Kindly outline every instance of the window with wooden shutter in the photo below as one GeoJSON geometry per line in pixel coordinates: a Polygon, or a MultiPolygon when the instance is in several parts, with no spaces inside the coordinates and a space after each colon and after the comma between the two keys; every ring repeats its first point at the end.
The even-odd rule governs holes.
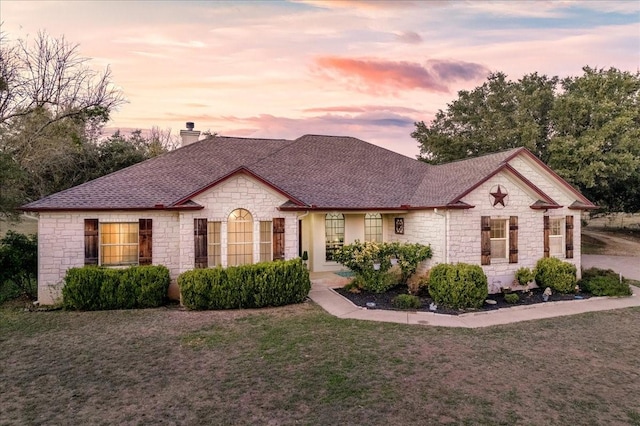
{"type": "Polygon", "coordinates": [[[491,222],[490,216],[481,216],[481,265],[489,265],[491,262],[491,239],[490,235],[491,229],[490,220],[491,222]]]}
{"type": "Polygon", "coordinates": [[[518,216],[510,216],[509,223],[509,263],[518,263],[518,216]]]}
{"type": "Polygon", "coordinates": [[[284,260],[285,256],[285,218],[273,218],[273,260],[284,260]]]}
{"type": "Polygon", "coordinates": [[[566,250],[565,254],[567,259],[573,258],[573,248],[574,220],[574,216],[566,216],[565,226],[566,250]]]}
{"type": "Polygon", "coordinates": [[[139,219],[139,265],[152,265],[152,219],[139,219]]]}
{"type": "Polygon", "coordinates": [[[98,219],[84,219],[84,265],[98,265],[99,236],[99,226],[98,219]]]}
{"type": "Polygon", "coordinates": [[[208,257],[207,222],[207,218],[201,219],[196,218],[194,221],[194,246],[195,268],[206,268],[208,265],[208,257]]]}
{"type": "Polygon", "coordinates": [[[544,253],[543,255],[545,258],[550,256],[550,220],[549,216],[543,216],[543,247],[544,253]]]}

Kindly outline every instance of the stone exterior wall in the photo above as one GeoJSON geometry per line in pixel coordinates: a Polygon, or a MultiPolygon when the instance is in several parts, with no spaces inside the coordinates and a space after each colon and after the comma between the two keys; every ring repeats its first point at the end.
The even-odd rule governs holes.
{"type": "Polygon", "coordinates": [[[241,208],[250,212],[254,221],[253,244],[254,263],[259,261],[260,228],[259,221],[270,221],[274,218],[285,218],[285,260],[298,258],[297,213],[280,211],[278,207],[287,201],[286,197],[278,193],[250,176],[243,174],[238,174],[192,199],[196,203],[205,206],[205,209],[180,213],[180,273],[194,268],[194,218],[205,218],[209,221],[221,221],[221,258],[222,266],[227,266],[227,223],[229,215],[235,210],[241,208]]]}
{"type": "Polygon", "coordinates": [[[574,201],[568,194],[558,189],[558,185],[550,185],[543,175],[529,172],[527,179],[540,181],[540,185],[535,184],[563,207],[559,209],[535,210],[529,207],[540,198],[522,182],[509,173],[503,172],[494,176],[463,198],[463,202],[476,206],[471,209],[449,211],[451,219],[448,225],[449,242],[448,249],[448,263],[462,262],[476,264],[481,264],[481,216],[489,216],[493,219],[503,219],[508,220],[510,216],[518,216],[518,263],[509,263],[508,259],[491,259],[491,265],[481,265],[488,278],[490,291],[499,291],[500,287],[510,286],[515,277],[515,271],[521,267],[534,267],[537,261],[544,256],[544,216],[563,219],[570,215],[574,216],[573,247],[573,259],[566,259],[564,252],[556,257],[576,265],[580,277],[580,211],[566,208],[574,201]],[[509,194],[505,206],[493,206],[494,199],[490,194],[498,184],[509,194]]]}
{"type": "Polygon", "coordinates": [[[111,222],[136,222],[141,218],[153,220],[153,235],[152,240],[153,264],[161,264],[169,267],[173,284],[170,293],[175,297],[177,288],[174,284],[178,274],[179,256],[178,233],[179,225],[177,212],[148,211],[124,212],[113,211],[111,212],[46,212],[40,213],[38,233],[38,301],[44,305],[55,303],[61,295],[62,282],[68,268],[84,266],[84,219],[98,219],[100,223],[111,222]]]}
{"type": "Polygon", "coordinates": [[[106,212],[67,212],[63,213],[47,212],[40,213],[39,226],[39,242],[38,300],[42,304],[54,304],[61,294],[62,281],[67,269],[84,266],[84,219],[98,219],[100,223],[109,222],[135,222],[143,218],[153,220],[153,228],[152,263],[164,265],[169,268],[172,281],[168,295],[175,300],[180,296],[176,280],[179,274],[194,268],[194,218],[206,218],[210,221],[222,221],[221,232],[222,265],[226,266],[227,218],[232,211],[238,208],[244,208],[252,214],[254,222],[254,262],[259,262],[260,221],[270,221],[275,217],[285,218],[285,259],[292,259],[298,256],[297,221],[297,213],[279,211],[277,207],[287,201],[286,197],[270,189],[265,185],[246,175],[240,174],[195,197],[194,201],[206,207],[204,209],[192,211],[160,211],[156,210],[127,212],[110,211],[106,212]]]}

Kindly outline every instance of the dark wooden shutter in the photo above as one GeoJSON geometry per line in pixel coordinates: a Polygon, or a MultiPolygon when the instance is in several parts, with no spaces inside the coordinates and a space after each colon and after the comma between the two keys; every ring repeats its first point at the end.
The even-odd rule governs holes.
{"type": "Polygon", "coordinates": [[[99,232],[99,224],[98,219],[84,219],[84,265],[98,265],[99,232]]]}
{"type": "Polygon", "coordinates": [[[152,219],[139,219],[139,265],[152,265],[152,219]]]}
{"type": "Polygon", "coordinates": [[[204,268],[208,267],[208,255],[207,222],[207,218],[203,219],[194,219],[194,246],[195,264],[195,268],[204,268]]]}
{"type": "Polygon", "coordinates": [[[285,254],[285,218],[273,218],[273,245],[273,260],[284,260],[285,254]]]}
{"type": "Polygon", "coordinates": [[[543,216],[544,220],[543,224],[544,250],[544,257],[549,257],[550,253],[550,243],[549,239],[550,231],[550,221],[549,216],[543,216]]]}
{"type": "Polygon", "coordinates": [[[490,222],[490,216],[482,216],[481,219],[481,265],[489,265],[491,262],[491,246],[490,233],[491,229],[490,222]]]}
{"type": "Polygon", "coordinates": [[[566,258],[569,259],[573,258],[573,249],[574,249],[573,245],[574,223],[574,216],[566,216],[565,226],[566,252],[566,258]]]}
{"type": "Polygon", "coordinates": [[[518,263],[518,216],[510,216],[509,223],[509,263],[518,263]]]}

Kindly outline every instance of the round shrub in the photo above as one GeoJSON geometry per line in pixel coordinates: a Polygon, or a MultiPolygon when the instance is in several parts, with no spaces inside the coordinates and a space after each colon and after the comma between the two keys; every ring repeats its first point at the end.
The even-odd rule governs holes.
{"type": "Polygon", "coordinates": [[[534,272],[529,268],[525,267],[521,267],[516,271],[515,276],[516,279],[521,286],[527,286],[528,283],[534,280],[535,276],[534,277],[534,272]]]}
{"type": "Polygon", "coordinates": [[[510,304],[515,304],[519,301],[519,297],[517,293],[507,293],[509,294],[505,294],[504,297],[505,302],[509,303],[510,304]]]}
{"type": "Polygon", "coordinates": [[[583,290],[593,294],[595,296],[628,296],[632,294],[631,288],[623,278],[622,283],[618,274],[612,270],[605,270],[597,268],[591,268],[584,271],[579,285],[583,290]]]}
{"type": "Polygon", "coordinates": [[[542,288],[550,287],[551,289],[561,293],[569,293],[574,292],[576,283],[576,268],[573,264],[559,260],[559,259],[551,257],[541,259],[537,262],[535,270],[535,280],[537,285],[542,288]]]}
{"type": "Polygon", "coordinates": [[[455,309],[476,308],[481,306],[488,295],[488,283],[487,278],[480,266],[461,263],[455,264],[440,264],[431,269],[429,283],[429,292],[435,303],[455,309]]]}
{"type": "Polygon", "coordinates": [[[393,306],[399,309],[416,309],[420,307],[421,303],[419,297],[413,295],[407,294],[402,294],[393,298],[392,302],[393,306]]]}

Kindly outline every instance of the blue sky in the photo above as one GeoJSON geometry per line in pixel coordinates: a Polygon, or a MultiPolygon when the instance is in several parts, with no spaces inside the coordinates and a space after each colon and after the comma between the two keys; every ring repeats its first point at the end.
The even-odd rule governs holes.
{"type": "Polygon", "coordinates": [[[457,92],[481,85],[490,71],[504,71],[512,80],[532,72],[563,77],[582,74],[582,66],[637,71],[640,67],[640,1],[337,1],[314,0],[255,2],[101,1],[1,1],[2,30],[12,38],[31,38],[41,29],[80,45],[80,54],[92,59],[90,65],[98,69],[110,66],[114,82],[123,91],[129,102],[113,114],[108,130],[158,127],[178,133],[186,121],[195,121],[197,129],[215,131],[223,135],[294,138],[307,133],[355,136],[409,156],[418,155],[417,143],[410,137],[415,121],[428,121],[456,97],[457,92]]]}

